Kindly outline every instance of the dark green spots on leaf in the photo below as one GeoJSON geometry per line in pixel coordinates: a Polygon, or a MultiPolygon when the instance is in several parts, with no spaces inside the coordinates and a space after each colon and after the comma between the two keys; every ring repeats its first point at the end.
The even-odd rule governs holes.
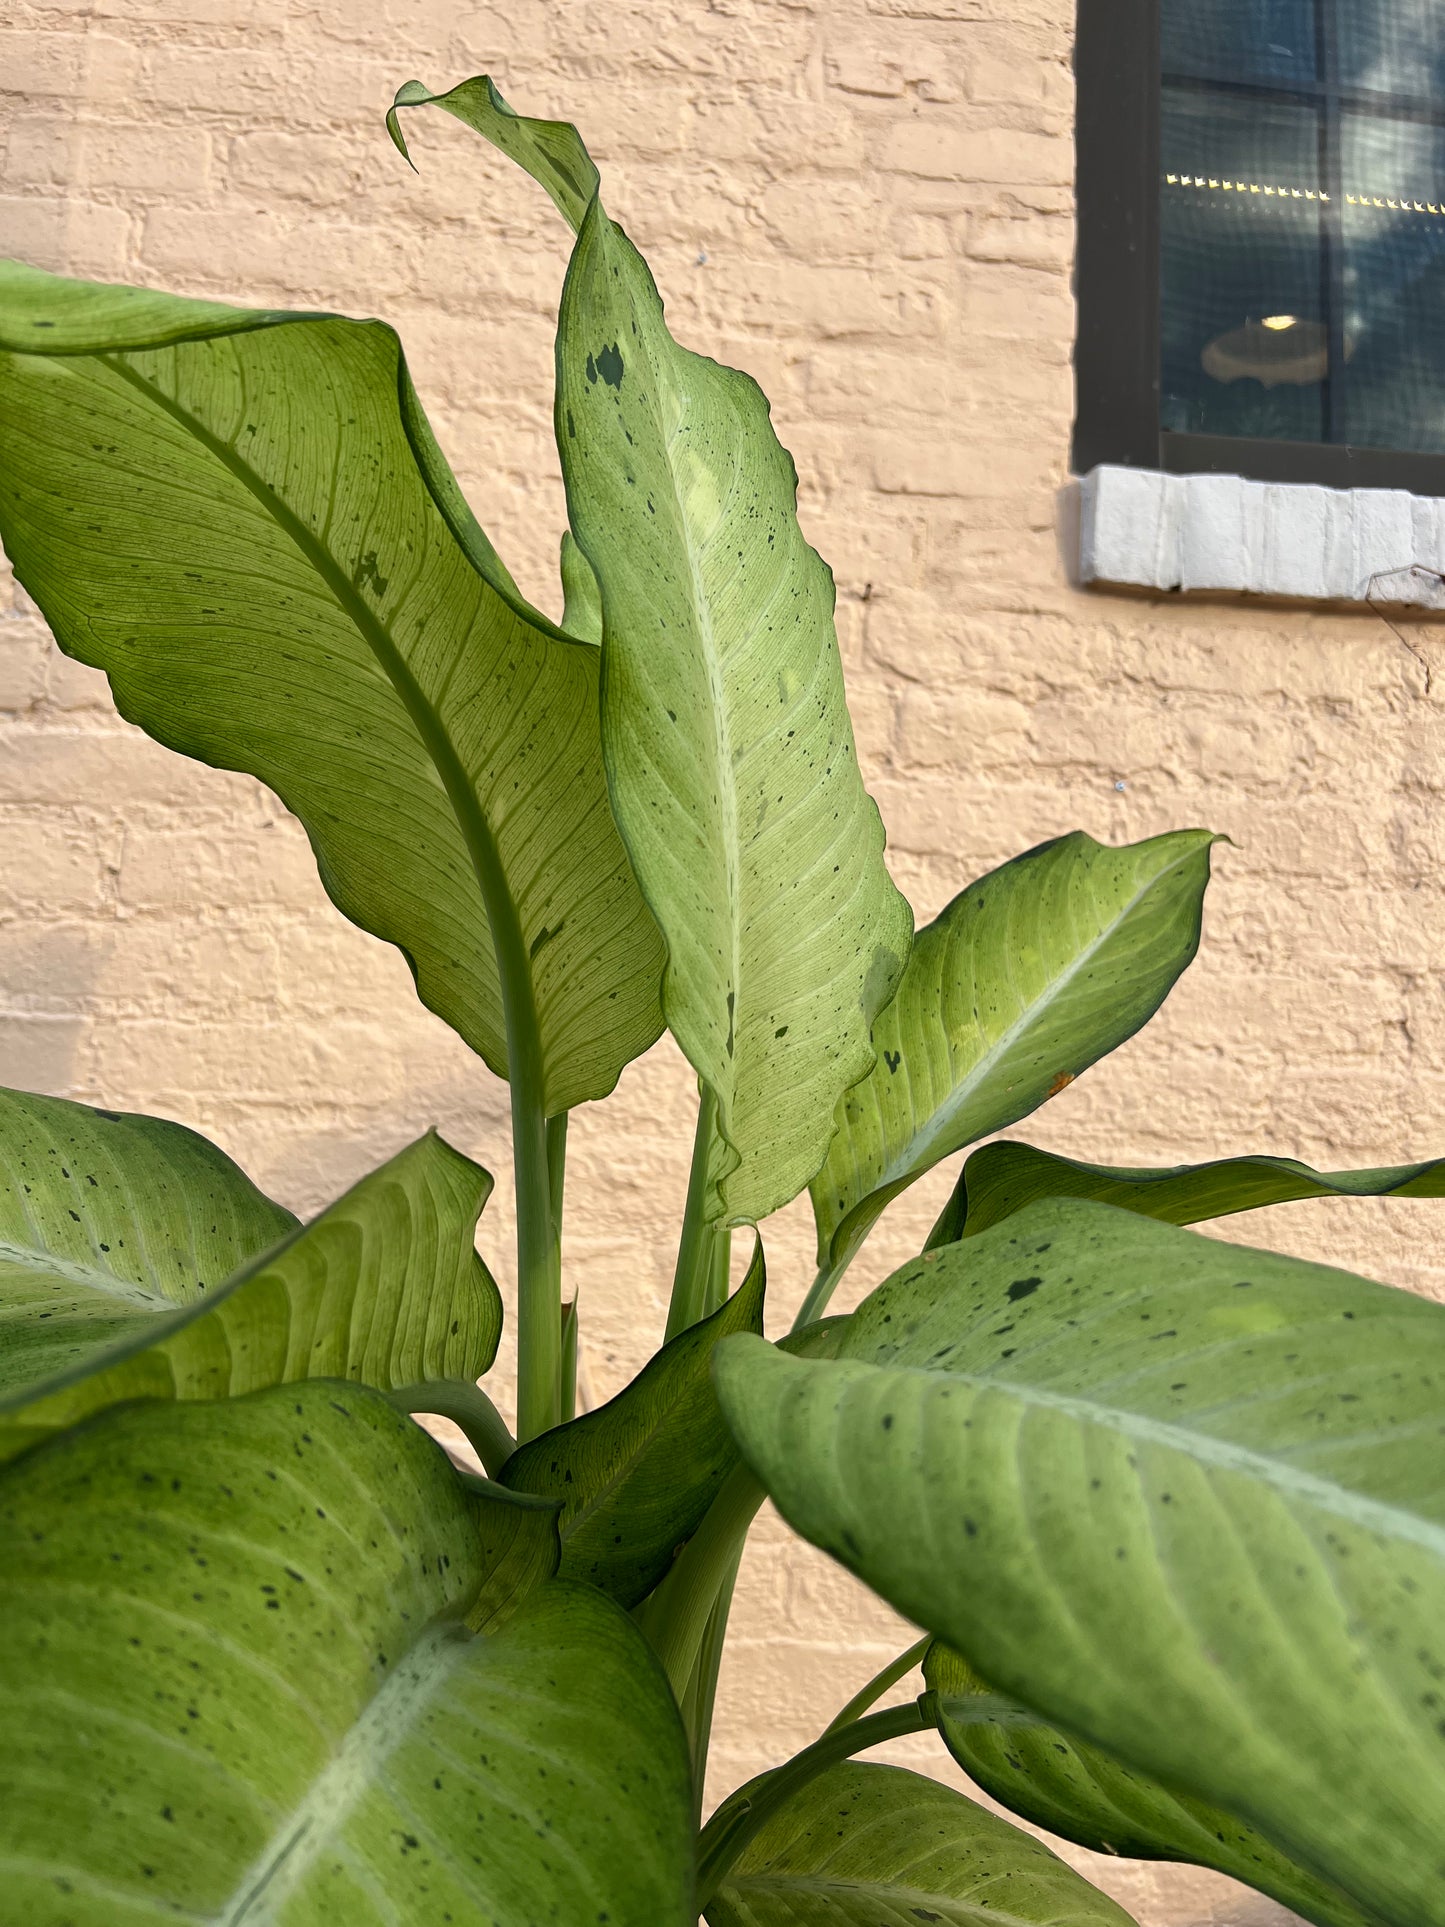
{"type": "Polygon", "coordinates": [[[1042,1285],[1042,1279],[1038,1276],[1015,1280],[1009,1287],[1006,1295],[1011,1302],[1017,1302],[1033,1294],[1042,1285]]]}
{"type": "Polygon", "coordinates": [[[890,1051],[885,1048],[884,1059],[890,1074],[896,1074],[901,1062],[901,1051],[890,1051]]]}
{"type": "Polygon", "coordinates": [[[620,389],[624,370],[624,364],[618,346],[615,342],[609,347],[604,347],[599,353],[596,360],[596,368],[604,382],[615,390],[620,389]]]}
{"type": "Polygon", "coordinates": [[[725,1046],[729,1059],[735,1055],[735,995],[734,991],[728,991],[727,998],[728,1026],[725,1046]]]}

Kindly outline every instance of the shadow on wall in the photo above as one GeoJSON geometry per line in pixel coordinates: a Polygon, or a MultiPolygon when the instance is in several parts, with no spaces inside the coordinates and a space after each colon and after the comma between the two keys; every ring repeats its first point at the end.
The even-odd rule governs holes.
{"type": "Polygon", "coordinates": [[[113,952],[115,941],[72,927],[56,926],[25,934],[12,928],[5,933],[5,967],[0,982],[0,1081],[10,1087],[63,1096],[72,1095],[78,1044],[87,1019],[83,1007],[113,952]]]}

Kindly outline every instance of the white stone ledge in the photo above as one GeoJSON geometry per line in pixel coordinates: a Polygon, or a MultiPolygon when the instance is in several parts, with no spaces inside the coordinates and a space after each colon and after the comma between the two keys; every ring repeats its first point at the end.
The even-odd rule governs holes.
{"type": "Polygon", "coordinates": [[[1100,465],[1079,483],[1079,571],[1081,583],[1186,591],[1237,591],[1302,599],[1445,607],[1445,500],[1380,489],[1339,490],[1309,485],[1264,483],[1222,474],[1180,474],[1100,465]]]}

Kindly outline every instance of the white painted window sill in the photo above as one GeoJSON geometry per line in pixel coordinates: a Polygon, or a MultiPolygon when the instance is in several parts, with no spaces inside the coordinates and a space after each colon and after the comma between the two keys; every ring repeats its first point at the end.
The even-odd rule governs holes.
{"type": "Polygon", "coordinates": [[[1082,584],[1178,591],[1242,592],[1299,599],[1445,607],[1445,500],[1380,489],[1341,490],[1298,484],[1270,484],[1219,474],[1182,475],[1101,465],[1079,482],[1079,574],[1082,584]]]}

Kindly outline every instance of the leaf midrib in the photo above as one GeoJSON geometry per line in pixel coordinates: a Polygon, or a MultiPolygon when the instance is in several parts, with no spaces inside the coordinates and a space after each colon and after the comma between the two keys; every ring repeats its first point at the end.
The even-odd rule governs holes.
{"type": "Polygon", "coordinates": [[[1022,1405],[1053,1411],[1087,1424],[1117,1432],[1133,1441],[1162,1446],[1215,1468],[1242,1473],[1288,1497],[1292,1495],[1365,1529],[1410,1541],[1445,1563],[1445,1528],[1425,1518],[1229,1440],[1163,1420],[1074,1396],[982,1374],[932,1372],[917,1366],[868,1367],[867,1369],[923,1382],[925,1389],[962,1384],[981,1392],[1000,1393],[1022,1405]]]}
{"type": "Polygon", "coordinates": [[[0,1239],[0,1263],[12,1263],[25,1270],[56,1275],[134,1309],[163,1313],[181,1309],[181,1303],[136,1281],[126,1279],[111,1271],[60,1256],[41,1247],[24,1247],[0,1239]]]}
{"type": "Polygon", "coordinates": [[[169,1302],[150,1320],[100,1353],[84,1355],[51,1377],[26,1387],[0,1394],[0,1419],[8,1419],[92,1377],[96,1377],[164,1344],[182,1329],[211,1315],[245,1285],[279,1259],[292,1243],[304,1236],[311,1226],[298,1223],[275,1243],[244,1261],[211,1292],[183,1303],[169,1302]]]}
{"type": "Polygon", "coordinates": [[[342,612],[370,650],[404,708],[444,788],[469,857],[490,930],[502,990],[509,1078],[526,1080],[540,1093],[543,1059],[535,993],[517,907],[509,891],[496,842],[474,788],[440,716],[411,671],[390,630],[352,584],[331,553],[263,477],[187,409],[130,366],[124,356],[100,352],[96,359],[169,417],[213,456],[253,497],[326,584],[342,612]]]}
{"type": "Polygon", "coordinates": [[[933,1112],[924,1128],[911,1135],[900,1152],[883,1170],[870,1192],[911,1176],[918,1157],[930,1152],[982,1081],[1013,1048],[1019,1040],[1061,996],[1102,947],[1106,945],[1149,894],[1171,874],[1198,854],[1193,848],[1152,874],[1107,924],[1060,974],[1052,978],[1042,994],[1023,1010],[953,1088],[933,1112]]]}
{"type": "MultiPolygon", "coordinates": [[[[654,413],[686,557],[700,649],[709,691],[714,758],[727,871],[727,908],[730,948],[730,982],[734,1000],[731,1021],[734,1044],[740,1032],[742,994],[741,973],[741,915],[740,892],[741,860],[738,832],[738,805],[723,672],[711,612],[700,570],[701,557],[695,544],[673,456],[675,437],[666,430],[658,404],[654,402],[654,413]]],[[[718,1091],[720,1133],[730,1145],[731,1099],[736,1081],[731,1079],[727,1094],[718,1091]]],[[[670,390],[685,405],[679,406],[680,433],[690,432],[685,423],[688,410],[671,378],[670,366],[665,370],[670,390]]],[[[660,392],[664,370],[658,360],[652,360],[654,395],[660,392]]],[[[600,202],[595,199],[596,217],[607,222],[609,233],[616,233],[600,202]]],[[[675,356],[686,353],[667,338],[675,356]]],[[[728,1061],[735,1067],[735,1054],[728,1061]]]]}
{"type": "Polygon", "coordinates": [[[285,1821],[240,1880],[233,1900],[212,1917],[211,1927],[263,1927],[294,1894],[317,1857],[331,1844],[355,1807],[375,1782],[377,1767],[408,1738],[419,1712],[432,1700],[470,1641],[454,1624],[442,1624],[423,1635],[378,1688],[285,1821]]]}

